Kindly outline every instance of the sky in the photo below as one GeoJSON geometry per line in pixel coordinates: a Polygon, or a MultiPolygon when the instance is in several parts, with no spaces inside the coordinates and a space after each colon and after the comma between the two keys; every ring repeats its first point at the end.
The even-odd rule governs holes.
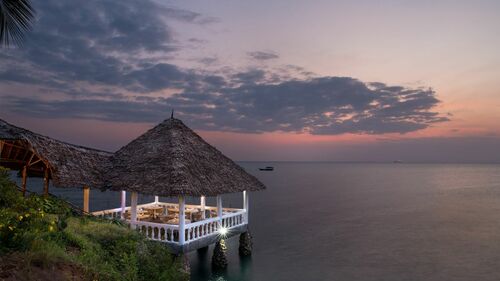
{"type": "Polygon", "coordinates": [[[21,48],[0,49],[0,119],[64,141],[111,151],[115,151],[156,124],[169,117],[172,109],[177,117],[235,161],[387,161],[400,160],[410,162],[500,162],[500,40],[497,28],[500,24],[500,2],[496,1],[243,1],[89,0],[83,1],[33,0],[38,19],[21,48]]]}

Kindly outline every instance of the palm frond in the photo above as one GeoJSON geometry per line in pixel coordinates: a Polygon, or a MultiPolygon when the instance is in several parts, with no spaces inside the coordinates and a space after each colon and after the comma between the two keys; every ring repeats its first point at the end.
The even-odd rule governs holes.
{"type": "Polygon", "coordinates": [[[24,34],[31,29],[33,21],[35,17],[35,13],[30,0],[0,0],[0,45],[3,46],[17,45],[18,46],[22,45],[24,34]]]}

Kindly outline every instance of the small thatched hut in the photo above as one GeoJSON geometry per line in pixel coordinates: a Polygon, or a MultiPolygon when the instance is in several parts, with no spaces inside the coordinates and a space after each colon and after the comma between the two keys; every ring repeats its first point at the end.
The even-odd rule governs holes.
{"type": "MultiPolygon", "coordinates": [[[[201,197],[199,206],[203,213],[204,220],[205,196],[217,196],[217,212],[219,219],[223,220],[223,212],[221,194],[242,192],[244,199],[241,223],[246,225],[248,221],[248,191],[254,191],[266,189],[262,183],[204,140],[181,121],[172,117],[159,124],[120,149],[110,157],[110,161],[103,167],[104,182],[107,189],[127,191],[132,192],[131,201],[131,212],[130,223],[135,226],[148,225],[139,221],[137,217],[138,208],[137,201],[137,194],[156,195],[155,204],[163,204],[158,201],[158,196],[179,198],[178,210],[179,214],[178,228],[181,234],[189,225],[185,225],[185,196],[192,196],[201,197]]],[[[182,245],[188,237],[187,232],[180,236],[178,243],[182,245]]],[[[125,212],[125,203],[122,198],[122,213],[125,212]]]]}
{"type": "Polygon", "coordinates": [[[26,176],[44,177],[44,191],[48,194],[49,179],[52,179],[54,187],[101,187],[103,184],[98,166],[107,162],[111,153],[108,152],[71,144],[53,139],[10,124],[0,118],[0,165],[16,170],[20,170],[23,178],[23,184],[22,188],[26,191],[26,176]]]}

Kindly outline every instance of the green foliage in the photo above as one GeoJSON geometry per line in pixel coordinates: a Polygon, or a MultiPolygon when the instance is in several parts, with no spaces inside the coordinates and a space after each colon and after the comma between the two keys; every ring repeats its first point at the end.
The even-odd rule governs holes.
{"type": "Polygon", "coordinates": [[[56,198],[47,198],[36,195],[32,195],[25,199],[20,195],[15,186],[8,178],[8,174],[4,169],[0,169],[0,200],[2,204],[0,210],[0,254],[15,251],[23,253],[28,266],[49,267],[59,263],[67,263],[77,265],[89,280],[188,280],[189,276],[181,270],[182,266],[179,261],[173,258],[164,245],[147,240],[138,233],[115,221],[103,220],[90,217],[84,217],[74,214],[65,202],[56,198]]]}
{"type": "Polygon", "coordinates": [[[9,170],[4,168],[0,166],[0,208],[8,208],[19,204],[22,200],[22,195],[16,191],[16,187],[14,183],[9,179],[9,170]]]}

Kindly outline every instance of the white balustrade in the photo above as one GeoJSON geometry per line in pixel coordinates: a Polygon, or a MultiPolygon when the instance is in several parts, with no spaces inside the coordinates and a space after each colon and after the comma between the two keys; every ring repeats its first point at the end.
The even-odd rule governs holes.
{"type": "MultiPolygon", "coordinates": [[[[238,227],[246,224],[245,216],[247,211],[243,209],[227,208],[223,208],[223,213],[222,218],[218,217],[214,217],[191,223],[185,224],[184,243],[187,244],[196,240],[215,235],[220,235],[219,231],[222,226],[230,232],[232,228],[238,227]]],[[[145,235],[149,239],[162,242],[179,244],[179,225],[175,224],[158,223],[139,220],[132,224],[131,220],[124,220],[131,226],[145,235]]],[[[122,208],[111,209],[91,213],[98,217],[112,219],[121,219],[122,208]]],[[[137,205],[137,209],[153,205],[169,207],[178,207],[178,204],[160,202],[156,203],[152,203],[137,205]]],[[[216,211],[217,207],[205,206],[206,210],[216,211]]],[[[186,205],[186,208],[200,208],[200,205],[186,205]]],[[[130,207],[126,207],[125,211],[130,213],[130,207]]]]}
{"type": "Polygon", "coordinates": [[[219,235],[219,229],[224,226],[230,232],[232,228],[240,226],[245,224],[244,219],[245,210],[235,212],[227,213],[222,216],[222,221],[220,221],[218,217],[207,219],[201,221],[188,224],[185,225],[186,231],[186,236],[185,243],[189,243],[196,240],[213,235],[219,235]]]}
{"type": "Polygon", "coordinates": [[[164,224],[160,223],[155,223],[143,221],[138,221],[134,223],[136,231],[137,230],[148,238],[152,240],[163,242],[167,242],[178,243],[179,241],[179,225],[164,224]]]}
{"type": "MultiPolygon", "coordinates": [[[[104,210],[102,211],[92,212],[92,216],[93,215],[100,218],[113,219],[120,219],[122,210],[121,208],[116,208],[114,209],[104,210]]],[[[130,207],[128,207],[124,209],[129,211],[130,207]]]]}

